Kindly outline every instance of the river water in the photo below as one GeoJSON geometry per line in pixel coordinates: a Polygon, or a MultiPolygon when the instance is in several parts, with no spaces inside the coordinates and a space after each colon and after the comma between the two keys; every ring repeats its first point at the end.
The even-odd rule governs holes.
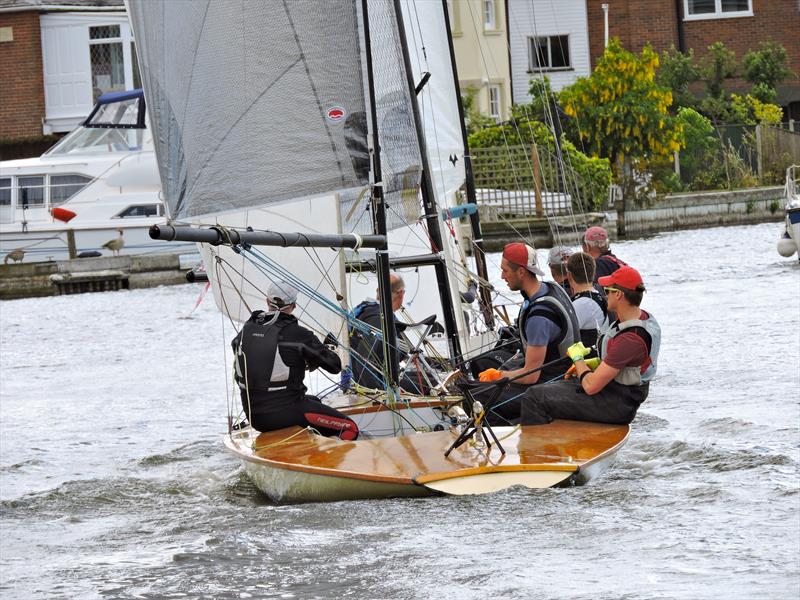
{"type": "Polygon", "coordinates": [[[222,451],[227,375],[221,319],[209,297],[189,319],[199,288],[187,286],[4,302],[0,304],[0,518],[0,597],[5,598],[405,598],[733,599],[798,598],[800,594],[800,269],[796,260],[780,258],[774,247],[781,226],[769,224],[670,233],[614,245],[615,253],[640,269],[650,289],[643,306],[658,316],[664,334],[658,378],[615,465],[584,488],[534,491],[517,489],[482,497],[446,497],[278,506],[262,498],[243,474],[237,460],[222,451]]]}

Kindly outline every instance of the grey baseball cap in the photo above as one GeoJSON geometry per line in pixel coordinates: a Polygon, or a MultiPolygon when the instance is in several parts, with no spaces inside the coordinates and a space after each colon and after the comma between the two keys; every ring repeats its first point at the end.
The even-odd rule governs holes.
{"type": "Polygon", "coordinates": [[[280,308],[281,307],[296,303],[298,294],[298,290],[286,282],[279,280],[275,280],[269,286],[267,294],[267,301],[272,304],[280,308]]]}

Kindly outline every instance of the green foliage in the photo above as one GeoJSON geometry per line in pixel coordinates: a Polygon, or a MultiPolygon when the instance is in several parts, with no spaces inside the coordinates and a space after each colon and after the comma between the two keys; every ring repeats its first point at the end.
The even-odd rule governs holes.
{"type": "MultiPolygon", "coordinates": [[[[554,137],[550,129],[540,121],[516,119],[508,123],[486,128],[471,134],[468,140],[471,151],[496,147],[499,151],[492,156],[490,163],[484,165],[475,160],[476,177],[487,187],[510,190],[521,189],[533,189],[533,178],[531,164],[531,146],[535,143],[539,150],[542,177],[553,190],[557,185],[558,176],[555,157],[556,151],[554,137]]],[[[566,168],[576,176],[566,178],[571,182],[576,180],[580,191],[574,194],[576,207],[589,210],[600,207],[607,196],[612,174],[608,160],[587,156],[581,152],[568,140],[562,137],[561,148],[566,168]]]]}
{"type": "Polygon", "coordinates": [[[690,91],[690,85],[700,79],[700,70],[694,62],[694,53],[691,48],[686,54],[681,52],[673,46],[661,54],[659,68],[656,74],[656,83],[661,86],[672,90],[673,98],[673,107],[693,107],[697,104],[697,100],[690,91]]]}
{"type": "Polygon", "coordinates": [[[682,147],[683,141],[682,125],[668,111],[673,99],[669,89],[656,83],[655,75],[659,62],[659,56],[647,46],[639,56],[623,49],[618,40],[614,39],[607,47],[590,77],[579,79],[572,85],[563,89],[560,98],[566,114],[580,121],[580,140],[587,144],[590,154],[610,159],[619,181],[627,175],[623,166],[626,159],[651,161],[660,157],[667,157],[682,147]]]}
{"type": "Polygon", "coordinates": [[[709,96],[713,98],[722,98],[724,95],[724,81],[735,76],[738,68],[735,52],[728,50],[723,42],[719,41],[712,44],[707,48],[708,53],[701,63],[700,72],[702,78],[706,85],[706,89],[709,96]]]}
{"type": "Polygon", "coordinates": [[[701,78],[705,83],[707,95],[701,101],[699,106],[702,112],[709,116],[714,123],[725,122],[730,118],[729,96],[724,87],[725,80],[734,77],[738,68],[736,57],[734,52],[727,49],[722,42],[716,42],[708,47],[708,53],[701,62],[700,67],[701,78]]]}
{"type": "Polygon", "coordinates": [[[743,58],[744,76],[747,81],[757,85],[762,83],[765,88],[774,90],[776,86],[793,74],[788,65],[787,50],[781,45],[770,41],[761,43],[761,49],[748,51],[743,58]]]}
{"type": "Polygon", "coordinates": [[[678,112],[678,119],[683,125],[685,140],[685,149],[681,151],[680,156],[681,171],[688,181],[692,181],[691,185],[693,188],[693,178],[703,172],[714,160],[719,151],[720,141],[710,120],[691,108],[681,108],[678,112]]]}
{"type": "Polygon", "coordinates": [[[462,101],[464,112],[464,118],[466,130],[468,135],[481,130],[481,129],[495,125],[494,119],[481,113],[477,106],[476,97],[479,90],[476,88],[464,88],[462,91],[462,101]]]}

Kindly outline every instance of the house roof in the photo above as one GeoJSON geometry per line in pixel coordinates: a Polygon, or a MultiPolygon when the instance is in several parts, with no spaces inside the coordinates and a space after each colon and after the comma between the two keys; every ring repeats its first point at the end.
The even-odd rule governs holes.
{"type": "Polygon", "coordinates": [[[0,12],[46,11],[60,11],[77,10],[81,11],[104,10],[124,10],[124,0],[0,0],[0,12]]]}

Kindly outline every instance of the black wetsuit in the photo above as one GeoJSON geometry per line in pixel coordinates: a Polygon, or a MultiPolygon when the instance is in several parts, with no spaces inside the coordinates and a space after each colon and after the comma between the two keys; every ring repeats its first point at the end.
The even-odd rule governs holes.
{"type": "Polygon", "coordinates": [[[255,311],[232,342],[236,359],[237,381],[241,389],[242,407],[252,426],[259,431],[268,431],[296,425],[313,427],[324,435],[335,435],[350,441],[358,436],[358,427],[353,421],[335,409],[324,404],[315,396],[309,395],[303,381],[306,369],[312,371],[319,367],[333,374],[341,372],[341,362],[338,355],[324,346],[311,331],[301,326],[293,315],[282,313],[273,321],[274,313],[255,311]]]}
{"type": "MultiPolygon", "coordinates": [[[[382,390],[386,387],[380,367],[383,363],[383,343],[380,336],[361,332],[353,328],[350,337],[350,347],[355,354],[352,359],[351,364],[353,380],[360,385],[368,388],[382,390]]],[[[354,309],[354,314],[357,319],[380,331],[381,327],[381,311],[379,303],[372,301],[364,301],[354,309]]],[[[402,389],[409,392],[419,394],[426,392],[424,383],[407,375],[403,375],[399,383],[402,389]]],[[[396,347],[393,351],[398,362],[407,357],[396,347]]]]}
{"type": "Polygon", "coordinates": [[[627,263],[618,258],[612,253],[610,251],[606,251],[595,259],[596,270],[594,280],[596,283],[600,277],[608,276],[622,266],[627,266],[627,263]]]}

